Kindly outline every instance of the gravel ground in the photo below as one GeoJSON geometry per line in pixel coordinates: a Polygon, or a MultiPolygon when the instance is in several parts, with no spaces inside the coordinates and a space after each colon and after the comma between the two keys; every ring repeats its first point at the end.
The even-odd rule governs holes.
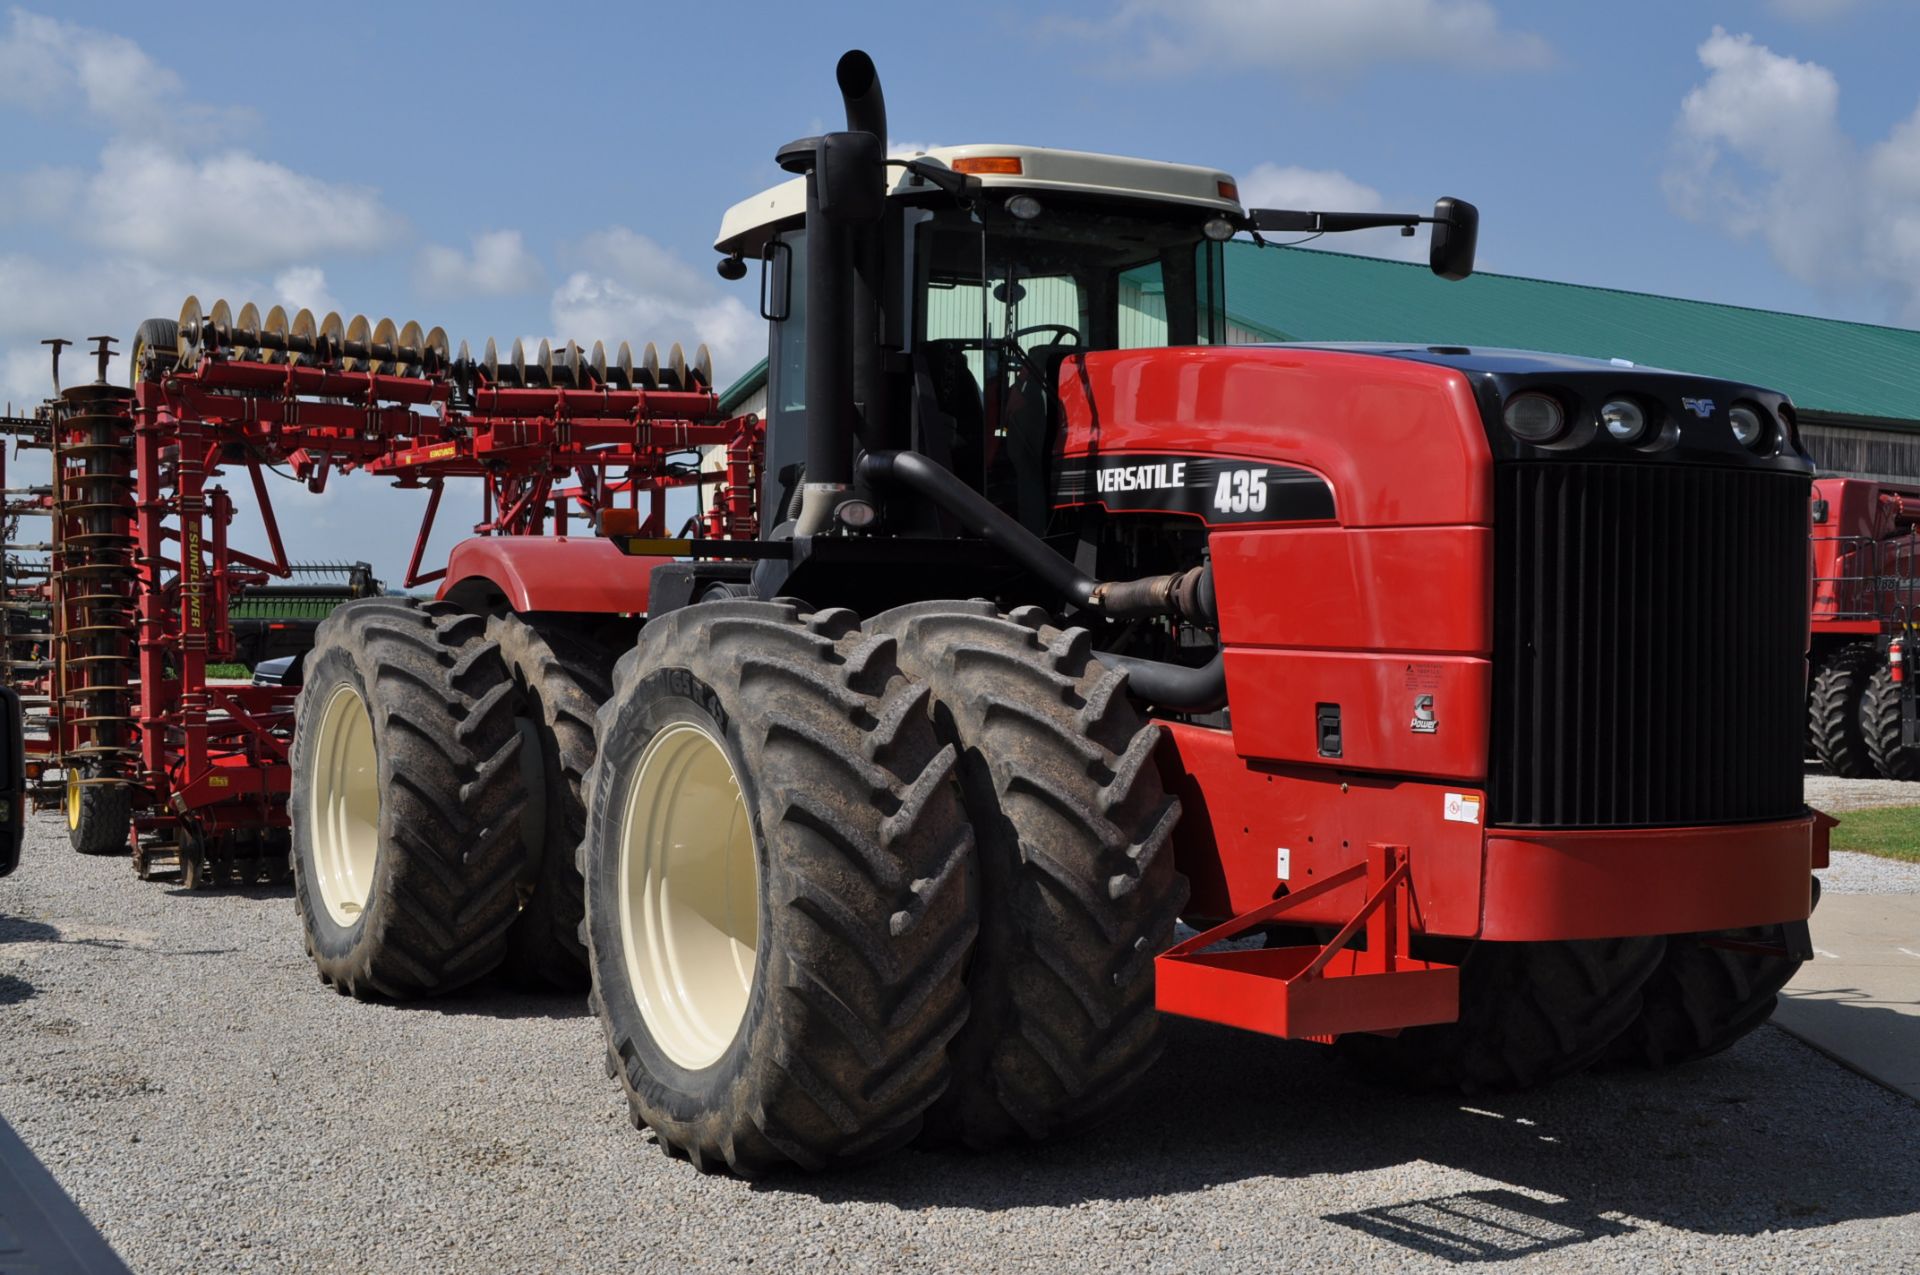
{"type": "MultiPolygon", "coordinates": [[[[1875,893],[1920,893],[1920,864],[1837,850],[1831,854],[1831,868],[1819,873],[1824,891],[1846,894],[1875,893]]],[[[1806,800],[1810,806],[1831,813],[1895,805],[1920,805],[1920,783],[1871,779],[1841,779],[1810,767],[1806,779],[1806,800]]]]}
{"type": "Polygon", "coordinates": [[[1805,799],[1809,805],[1830,813],[1884,806],[1920,805],[1920,783],[1880,779],[1845,779],[1830,775],[1818,768],[1810,766],[1805,781],[1805,799]]]}
{"type": "Polygon", "coordinates": [[[1857,1077],[1770,1027],[1714,1061],[1664,1075],[1586,1076],[1539,1093],[1471,1099],[1395,1097],[1362,1087],[1331,1066],[1320,1048],[1170,1021],[1166,1057],[1120,1120],[1081,1140],[983,1157],[910,1152],[858,1173],[753,1183],[699,1175],[634,1133],[602,1068],[597,1027],[577,1001],[488,990],[419,1008],[357,1004],[322,989],[303,954],[287,894],[260,890],[192,894],[134,879],[125,861],[80,858],[44,817],[33,824],[24,868],[0,885],[0,1110],[136,1269],[143,1272],[704,1269],[1271,1270],[1521,1262],[1548,1269],[1912,1270],[1920,1267],[1920,1106],[1857,1077]]]}

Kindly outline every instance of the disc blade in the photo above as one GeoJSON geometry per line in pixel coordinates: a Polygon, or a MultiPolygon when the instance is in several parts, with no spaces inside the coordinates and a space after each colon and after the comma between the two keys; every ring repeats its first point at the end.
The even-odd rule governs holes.
{"type": "MultiPolygon", "coordinates": [[[[372,327],[370,322],[364,314],[357,314],[348,322],[345,333],[345,340],[350,345],[364,348],[370,341],[372,327]]],[[[347,371],[365,371],[369,369],[370,361],[363,353],[345,358],[343,365],[347,371]]]]}
{"type": "Polygon", "coordinates": [[[714,384],[711,355],[706,344],[702,343],[697,346],[692,367],[693,376],[698,386],[703,389],[712,389],[714,384]]]}
{"type": "Polygon", "coordinates": [[[614,365],[611,371],[618,389],[632,389],[634,384],[634,369],[632,352],[628,342],[622,341],[618,347],[614,365]]]}
{"type": "Polygon", "coordinates": [[[647,342],[643,348],[640,361],[635,370],[640,388],[651,389],[658,388],[660,383],[659,377],[660,367],[658,352],[653,342],[647,342]]]}
{"type": "Polygon", "coordinates": [[[177,353],[180,367],[189,368],[197,363],[202,343],[202,332],[203,318],[198,297],[189,295],[182,304],[177,326],[177,353]]]}
{"type": "Polygon", "coordinates": [[[686,360],[680,343],[674,342],[670,347],[667,368],[671,383],[669,389],[688,389],[686,360]]]}
{"type": "MultiPolygon", "coordinates": [[[[374,327],[371,338],[374,345],[388,351],[394,350],[398,342],[398,327],[391,318],[382,317],[374,327]]],[[[390,358],[381,357],[372,360],[376,372],[387,375],[395,374],[397,370],[397,361],[390,358]]]]}
{"type": "Polygon", "coordinates": [[[317,360],[318,322],[310,309],[301,308],[293,318],[289,333],[290,341],[294,348],[290,351],[289,361],[298,365],[311,364],[317,360]]]}
{"type": "MultiPolygon", "coordinates": [[[[425,347],[432,360],[432,364],[435,369],[443,368],[447,365],[449,357],[449,338],[443,327],[435,326],[428,331],[425,338],[425,347]]],[[[470,362],[466,354],[467,343],[463,340],[461,344],[461,362],[470,362]]]]}
{"type": "MultiPolygon", "coordinates": [[[[276,304],[270,308],[263,322],[263,331],[283,341],[289,334],[289,320],[285,308],[276,304]]],[[[288,361],[287,351],[280,349],[263,349],[262,356],[264,361],[274,364],[281,364],[288,361]]]]}
{"type": "Polygon", "coordinates": [[[232,344],[232,312],[226,300],[218,299],[213,305],[208,316],[208,321],[214,335],[216,344],[224,350],[232,344]]]}
{"type": "Polygon", "coordinates": [[[410,319],[401,327],[398,338],[398,347],[403,359],[400,370],[403,375],[418,376],[426,374],[424,366],[426,359],[425,334],[420,324],[410,319]]]}
{"type": "Polygon", "coordinates": [[[319,332],[321,340],[320,361],[337,365],[341,363],[344,357],[341,347],[344,342],[346,329],[341,315],[336,311],[329,311],[321,322],[319,332]]]}
{"type": "Polygon", "coordinates": [[[604,343],[596,340],[592,347],[588,366],[594,381],[597,385],[604,386],[608,383],[606,353],[604,343]]]}

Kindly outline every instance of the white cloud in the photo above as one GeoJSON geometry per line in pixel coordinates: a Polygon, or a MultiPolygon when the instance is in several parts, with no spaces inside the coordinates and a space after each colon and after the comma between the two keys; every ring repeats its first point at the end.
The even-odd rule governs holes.
{"type": "Polygon", "coordinates": [[[340,304],[329,290],[324,270],[316,266],[302,265],[284,270],[274,278],[272,288],[273,296],[292,313],[306,308],[319,317],[338,309],[340,304]]]}
{"type": "MultiPolygon", "coordinates": [[[[1373,212],[1387,210],[1388,202],[1379,191],[1336,170],[1319,170],[1264,162],[1238,179],[1243,206],[1314,211],[1373,212]]],[[[1312,247],[1410,261],[1425,261],[1428,241],[1424,234],[1413,237],[1402,236],[1397,230],[1383,229],[1334,234],[1308,241],[1312,247]]],[[[1289,236],[1270,236],[1285,243],[1289,236]]]]}
{"type": "Polygon", "coordinates": [[[1920,111],[1892,128],[1885,139],[1862,148],[1839,124],[1839,81],[1827,67],[1775,53],[1748,35],[1733,35],[1717,27],[1697,51],[1707,78],[1684,97],[1675,126],[1675,151],[1663,180],[1671,206],[1683,216],[1765,244],[1776,263],[1791,276],[1833,294],[1875,295],[1909,321],[1920,321],[1920,111]]]}
{"type": "Polygon", "coordinates": [[[404,226],[371,189],[326,182],[238,150],[196,159],[130,141],[116,141],[104,150],[100,169],[89,181],[78,228],[91,242],[144,259],[206,269],[252,269],[279,266],[331,252],[368,253],[387,247],[404,226]]]}
{"type": "Polygon", "coordinates": [[[15,8],[9,12],[9,27],[0,40],[0,102],[23,106],[44,114],[60,114],[79,107],[91,118],[114,129],[153,138],[224,135],[246,128],[252,113],[237,109],[216,109],[188,100],[178,74],[154,62],[138,45],[124,37],[15,8]]]}
{"type": "Polygon", "coordinates": [[[1540,35],[1506,28],[1488,0],[1293,0],[1289,3],[1247,3],[1243,0],[1125,0],[1108,19],[1092,22],[1056,18],[1050,25],[1073,37],[1111,43],[1122,48],[1117,70],[1172,75],[1219,69],[1286,69],[1317,75],[1346,74],[1382,64],[1430,64],[1482,68],[1538,68],[1553,62],[1552,48],[1540,35]]]}
{"type": "Polygon", "coordinates": [[[690,359],[698,343],[709,346],[717,382],[722,388],[766,355],[765,326],[753,310],[706,279],[694,267],[645,236],[617,225],[588,236],[572,253],[580,265],[555,289],[550,314],[559,339],[576,339],[584,348],[601,339],[611,348],[626,339],[637,351],[644,342],[654,341],[663,355],[671,342],[680,341],[690,359]]]}
{"type": "Polygon", "coordinates": [[[422,249],[415,272],[416,286],[427,296],[444,298],[511,295],[535,291],[545,284],[546,272],[538,260],[526,247],[518,230],[499,230],[472,235],[472,253],[435,243],[422,249]]]}

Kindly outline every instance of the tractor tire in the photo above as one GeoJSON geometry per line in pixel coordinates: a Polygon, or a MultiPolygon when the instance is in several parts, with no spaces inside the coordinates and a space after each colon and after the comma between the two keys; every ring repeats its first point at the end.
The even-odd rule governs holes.
{"type": "Polygon", "coordinates": [[[1777,994],[1804,963],[1797,957],[1730,950],[1709,944],[1715,937],[1755,944],[1784,944],[1781,925],[1714,933],[1670,936],[1660,967],[1642,988],[1643,1008],[1634,1023],[1607,1048],[1606,1063],[1654,1068],[1700,1060],[1725,1050],[1769,1020],[1777,1004],[1777,994]]]}
{"type": "Polygon", "coordinates": [[[509,936],[504,971],[521,985],[583,992],[591,982],[581,929],[585,907],[577,852],[586,825],[582,786],[595,754],[595,723],[598,710],[611,696],[612,653],[556,624],[532,622],[512,613],[491,618],[487,636],[497,643],[520,697],[523,729],[537,746],[522,749],[529,794],[526,841],[536,864],[531,897],[525,900],[509,936]]]}
{"type": "Polygon", "coordinates": [[[453,991],[492,971],[501,961],[531,873],[521,833],[525,798],[513,683],[483,618],[448,604],[378,597],[341,604],[320,626],[296,708],[290,803],[295,890],[308,948],[322,979],[346,995],[403,1000],[453,991]]]}
{"type": "Polygon", "coordinates": [[[88,777],[84,772],[69,769],[65,798],[70,844],[78,853],[99,856],[131,853],[130,835],[133,793],[130,785],[122,783],[106,784],[80,781],[88,777]]]}
{"type": "Polygon", "coordinates": [[[1179,801],[1165,792],[1153,756],[1160,734],[1126,695],[1124,675],[1097,662],[1085,630],[1056,628],[1034,607],[1003,616],[991,603],[942,601],[903,606],[868,621],[867,630],[897,637],[901,668],[929,688],[938,731],[959,749],[959,773],[982,879],[981,932],[967,976],[971,1013],[951,1049],[955,1079],[929,1118],[928,1139],[981,1148],[1075,1131],[1106,1116],[1159,1056],[1153,961],[1170,944],[1189,886],[1175,868],[1170,838],[1180,813],[1179,801]]]}
{"type": "Polygon", "coordinates": [[[1416,939],[1414,955],[1461,964],[1459,1019],[1453,1023],[1410,1028],[1393,1037],[1361,1034],[1339,1037],[1337,1051],[1373,1077],[1411,1090],[1456,1089],[1465,1092],[1524,1089],[1578,1072],[1602,1058],[1614,1040],[1632,1027],[1642,1008],[1642,988],[1660,967],[1665,941],[1661,937],[1579,941],[1508,943],[1416,939]]]}
{"type": "Polygon", "coordinates": [[[661,1147],[707,1172],[725,1168],[746,1177],[792,1165],[815,1169],[862,1161],[911,1142],[950,1081],[947,1047],[968,1012],[962,976],[978,924],[972,841],[954,776],[955,750],[935,734],[926,690],[899,671],[893,638],[862,633],[857,615],[841,610],[805,614],[785,603],[721,601],[687,607],[650,622],[615,669],[615,693],[599,714],[599,751],[587,783],[587,830],[581,849],[595,1006],[636,1127],[651,1126],[661,1147]]]}
{"type": "Polygon", "coordinates": [[[161,318],[150,318],[139,324],[129,355],[129,384],[137,386],[151,372],[170,370],[178,363],[178,324],[176,320],[161,318]],[[153,351],[152,368],[142,366],[148,362],[145,356],[149,350],[153,351]]]}
{"type": "Polygon", "coordinates": [[[1904,781],[1920,780],[1920,748],[1906,746],[1903,741],[1903,711],[1901,686],[1893,681],[1890,667],[1883,665],[1872,672],[1861,704],[1860,717],[1867,748],[1874,770],[1885,779],[1904,781]]]}
{"type": "Polygon", "coordinates": [[[1875,665],[1879,660],[1871,643],[1850,645],[1835,651],[1814,676],[1809,697],[1808,738],[1817,757],[1830,773],[1844,778],[1865,778],[1875,775],[1875,762],[1869,751],[1862,718],[1864,696],[1875,665]]]}

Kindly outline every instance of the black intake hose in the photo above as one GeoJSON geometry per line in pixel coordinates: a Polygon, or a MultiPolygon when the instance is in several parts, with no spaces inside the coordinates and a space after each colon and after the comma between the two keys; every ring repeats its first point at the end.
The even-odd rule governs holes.
{"type": "MultiPolygon", "coordinates": [[[[942,466],[914,451],[867,452],[859,461],[859,479],[874,486],[895,485],[911,490],[953,517],[963,528],[998,548],[1061,597],[1079,607],[1115,618],[1170,614],[1210,624],[1215,613],[1211,568],[1131,581],[1102,583],[1086,575],[1039,537],[942,466]]],[[[1198,668],[1135,657],[1096,653],[1103,664],[1128,671],[1130,688],[1137,698],[1164,708],[1197,712],[1215,711],[1226,704],[1223,655],[1198,668]]]]}

